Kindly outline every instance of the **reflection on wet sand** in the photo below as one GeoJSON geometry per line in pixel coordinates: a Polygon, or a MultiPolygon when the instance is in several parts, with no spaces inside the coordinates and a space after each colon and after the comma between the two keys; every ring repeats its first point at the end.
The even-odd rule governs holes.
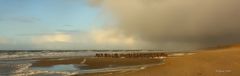
{"type": "Polygon", "coordinates": [[[28,73],[29,68],[32,64],[31,65],[30,61],[23,61],[25,60],[21,61],[11,61],[13,60],[8,61],[4,60],[5,61],[0,61],[0,76],[26,76],[28,73]]]}

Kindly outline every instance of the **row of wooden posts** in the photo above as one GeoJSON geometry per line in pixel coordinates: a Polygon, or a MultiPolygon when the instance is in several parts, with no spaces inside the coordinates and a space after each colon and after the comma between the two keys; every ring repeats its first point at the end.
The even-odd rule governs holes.
{"type": "Polygon", "coordinates": [[[105,57],[120,58],[148,58],[161,57],[165,57],[169,56],[165,53],[98,53],[94,56],[99,57],[105,57]]]}

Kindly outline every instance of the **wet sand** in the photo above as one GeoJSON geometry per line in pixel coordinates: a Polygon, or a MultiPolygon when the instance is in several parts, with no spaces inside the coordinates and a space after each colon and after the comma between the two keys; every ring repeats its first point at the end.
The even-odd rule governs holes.
{"type": "Polygon", "coordinates": [[[37,61],[31,66],[36,67],[47,67],[56,65],[73,64],[81,65],[84,64],[88,65],[87,69],[88,68],[92,69],[99,68],[110,67],[119,66],[123,66],[140,65],[156,63],[159,63],[163,61],[159,59],[140,58],[105,58],[89,57],[70,57],[72,58],[63,59],[62,61],[62,58],[55,58],[47,59],[49,58],[37,59],[40,61],[37,61]],[[86,62],[84,63],[81,62],[85,59],[86,59],[86,62]]]}
{"type": "Polygon", "coordinates": [[[151,67],[148,68],[143,70],[130,72],[122,73],[117,73],[91,74],[86,76],[240,76],[240,47],[238,46],[233,46],[235,47],[230,47],[218,49],[204,50],[200,50],[197,54],[184,56],[180,57],[170,57],[166,60],[165,64],[151,67]]]}

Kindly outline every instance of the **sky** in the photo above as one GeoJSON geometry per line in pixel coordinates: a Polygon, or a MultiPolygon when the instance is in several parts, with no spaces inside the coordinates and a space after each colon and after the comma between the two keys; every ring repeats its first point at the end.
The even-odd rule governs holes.
{"type": "Polygon", "coordinates": [[[125,37],[119,35],[115,35],[118,37],[111,37],[110,35],[114,34],[112,29],[107,30],[101,28],[106,25],[113,23],[113,19],[112,22],[106,23],[106,20],[111,19],[111,16],[102,16],[103,11],[100,6],[96,7],[91,6],[88,0],[0,0],[0,50],[33,50],[37,49],[61,50],[69,49],[68,50],[97,49],[115,49],[124,48],[126,49],[130,46],[122,46],[125,44],[130,44],[133,42],[131,38],[125,37]]]}
{"type": "MultiPolygon", "coordinates": [[[[77,34],[81,35],[81,32],[84,32],[90,30],[90,28],[94,27],[101,26],[101,20],[97,20],[99,15],[100,15],[100,8],[94,8],[89,6],[86,0],[0,0],[0,44],[0,48],[3,49],[48,49],[48,47],[42,46],[38,44],[38,45],[34,44],[37,42],[41,43],[41,40],[43,44],[45,41],[47,45],[48,40],[44,40],[40,39],[38,40],[33,38],[38,38],[46,36],[52,39],[56,38],[55,42],[68,42],[70,37],[67,33],[72,34],[77,34]],[[36,46],[40,46],[41,47],[36,47],[36,46]]],[[[51,49],[60,49],[62,48],[57,48],[57,44],[56,47],[51,49]]],[[[70,49],[72,48],[67,48],[70,49]]]]}
{"type": "Polygon", "coordinates": [[[66,49],[72,50],[93,49],[156,49],[179,50],[184,50],[204,48],[240,43],[240,30],[240,10],[239,5],[240,1],[234,0],[180,0],[182,1],[176,0],[0,0],[0,50],[23,50],[46,49],[54,50],[59,49],[65,50],[66,49]]]}

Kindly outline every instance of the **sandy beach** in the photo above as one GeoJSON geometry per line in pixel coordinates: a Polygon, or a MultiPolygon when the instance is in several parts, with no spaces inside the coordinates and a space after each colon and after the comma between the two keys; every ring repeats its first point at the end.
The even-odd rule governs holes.
{"type": "Polygon", "coordinates": [[[239,76],[240,74],[240,51],[240,47],[238,46],[233,46],[231,47],[223,48],[219,49],[203,50],[193,55],[188,55],[180,57],[170,57],[166,60],[165,64],[156,66],[150,67],[146,69],[138,71],[123,73],[114,73],[96,74],[92,74],[87,76],[239,76]]]}

